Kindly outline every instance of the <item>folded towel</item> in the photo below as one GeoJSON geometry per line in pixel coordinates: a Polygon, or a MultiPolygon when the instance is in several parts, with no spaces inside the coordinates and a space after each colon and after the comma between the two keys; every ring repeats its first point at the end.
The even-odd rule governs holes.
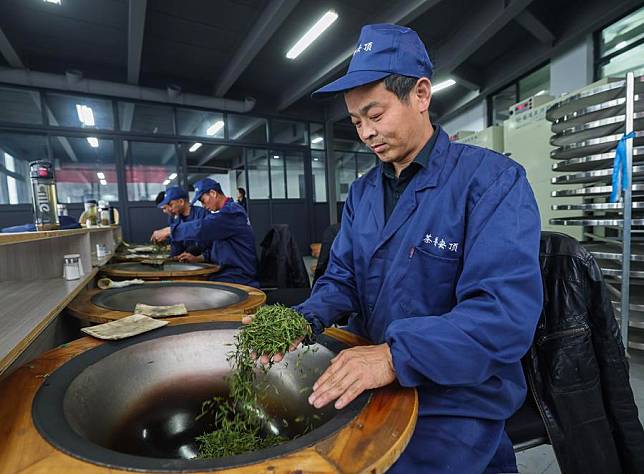
{"type": "Polygon", "coordinates": [[[139,314],[143,314],[147,316],[154,317],[158,317],[179,316],[188,314],[187,308],[183,303],[175,305],[165,306],[155,306],[138,303],[135,308],[135,313],[139,314]]]}
{"type": "Polygon", "coordinates": [[[131,247],[127,249],[128,252],[133,253],[147,253],[154,252],[156,248],[156,247],[152,245],[147,245],[149,246],[141,246],[131,247]]]}
{"type": "Polygon", "coordinates": [[[83,332],[97,338],[107,340],[117,340],[137,335],[167,325],[169,321],[162,321],[156,320],[141,314],[135,314],[107,323],[90,327],[82,328],[83,332]]]}
{"type": "Polygon", "coordinates": [[[97,285],[99,289],[121,288],[133,285],[145,284],[144,280],[138,279],[127,280],[121,281],[113,281],[108,278],[102,278],[97,281],[97,285]]]}

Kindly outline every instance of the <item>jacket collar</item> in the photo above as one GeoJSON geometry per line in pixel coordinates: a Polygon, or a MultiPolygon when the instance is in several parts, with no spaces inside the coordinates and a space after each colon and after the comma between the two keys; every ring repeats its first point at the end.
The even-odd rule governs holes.
{"type": "MultiPolygon", "coordinates": [[[[446,151],[449,144],[449,137],[439,124],[435,130],[437,137],[429,157],[427,166],[420,169],[412,181],[409,186],[415,186],[417,191],[429,187],[436,187],[446,160],[446,151]]],[[[375,187],[381,186],[382,178],[382,172],[383,163],[379,162],[377,172],[370,173],[367,179],[367,183],[375,187]]]]}
{"type": "MultiPolygon", "coordinates": [[[[447,149],[449,145],[449,138],[441,127],[437,127],[435,133],[439,133],[429,158],[428,167],[421,167],[405,190],[386,224],[384,220],[384,191],[382,179],[382,170],[380,169],[370,174],[368,181],[374,188],[371,211],[375,220],[378,232],[383,237],[376,250],[398,230],[407,220],[415,210],[418,204],[417,193],[425,189],[437,187],[447,156],[447,149]]],[[[382,168],[382,162],[378,165],[382,168]]]]}

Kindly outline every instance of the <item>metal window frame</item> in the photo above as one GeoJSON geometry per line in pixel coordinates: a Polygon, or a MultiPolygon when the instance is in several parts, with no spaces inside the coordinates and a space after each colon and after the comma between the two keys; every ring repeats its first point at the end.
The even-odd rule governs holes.
{"type": "MultiPolygon", "coordinates": [[[[117,180],[118,200],[112,203],[121,210],[121,224],[125,235],[131,234],[129,213],[131,207],[139,207],[149,201],[130,201],[127,191],[126,164],[123,147],[124,141],[174,144],[177,161],[176,171],[183,186],[188,186],[187,178],[191,167],[188,161],[186,144],[192,141],[198,141],[206,145],[223,145],[243,148],[243,164],[249,203],[251,194],[248,165],[248,151],[252,149],[262,149],[269,153],[273,150],[278,150],[282,153],[294,152],[299,153],[303,160],[305,181],[305,195],[299,198],[289,199],[288,194],[288,180],[285,159],[283,164],[284,170],[285,199],[296,201],[303,201],[310,212],[315,204],[329,204],[329,171],[325,171],[326,201],[317,203],[313,201],[312,182],[312,153],[310,141],[312,124],[325,124],[320,120],[307,120],[261,113],[244,114],[235,112],[233,115],[256,118],[265,120],[266,143],[252,143],[242,140],[230,140],[229,126],[224,127],[224,139],[216,139],[208,137],[182,135],[178,134],[178,109],[220,113],[227,124],[230,113],[219,109],[171,104],[163,102],[117,97],[64,90],[0,83],[0,86],[38,94],[41,111],[41,124],[26,124],[10,122],[0,122],[0,132],[44,135],[48,158],[52,159],[53,149],[51,141],[55,136],[64,136],[72,138],[86,138],[90,136],[113,141],[117,180]],[[79,127],[55,126],[49,123],[47,111],[48,107],[46,94],[59,94],[86,99],[100,99],[111,103],[113,129],[83,129],[79,127]],[[172,117],[172,134],[150,134],[138,131],[122,131],[118,107],[118,102],[125,102],[144,105],[156,105],[171,109],[172,117]],[[272,120],[282,120],[303,124],[307,136],[304,144],[274,143],[272,120]]],[[[0,205],[0,212],[31,209],[31,203],[0,205]]],[[[273,220],[271,172],[271,156],[267,156],[269,176],[269,211],[273,220]]],[[[334,148],[325,133],[325,141],[322,153],[334,148]]],[[[83,203],[70,203],[75,206],[83,203]]]]}
{"type": "Polygon", "coordinates": [[[499,88],[485,97],[486,105],[486,126],[489,127],[495,125],[494,120],[494,115],[493,98],[505,89],[511,86],[514,86],[515,91],[516,102],[519,102],[520,92],[519,82],[545,66],[551,66],[551,60],[548,60],[541,63],[537,66],[533,68],[528,72],[520,77],[502,87],[499,88]]]}
{"type": "Polygon", "coordinates": [[[627,47],[604,56],[603,57],[599,55],[599,47],[600,37],[603,30],[602,29],[595,32],[594,37],[594,66],[593,76],[594,81],[602,79],[600,72],[601,68],[607,64],[613,59],[628,52],[644,43],[644,38],[642,38],[627,47]]]}
{"type": "MultiPolygon", "coordinates": [[[[233,114],[243,116],[265,119],[267,143],[252,143],[242,140],[229,140],[229,126],[224,128],[224,139],[215,139],[206,137],[183,135],[178,135],[178,122],[177,113],[179,108],[190,110],[221,113],[225,122],[231,113],[222,110],[127,98],[120,98],[98,94],[87,94],[79,92],[45,88],[39,88],[10,84],[0,83],[4,87],[19,89],[39,94],[42,118],[42,124],[21,124],[10,122],[0,122],[0,131],[11,132],[20,132],[44,134],[48,136],[55,135],[85,138],[90,135],[87,130],[78,127],[56,126],[50,124],[47,115],[47,106],[46,94],[52,93],[75,97],[105,100],[112,104],[112,115],[113,129],[92,129],[91,136],[105,139],[122,140],[154,142],[174,142],[177,149],[177,155],[181,158],[178,162],[177,173],[186,176],[189,166],[187,159],[181,145],[194,139],[206,144],[234,146],[248,148],[280,149],[302,152],[305,156],[310,146],[310,132],[311,124],[321,122],[313,120],[302,120],[286,117],[278,117],[263,113],[249,115],[241,114],[233,114]],[[118,108],[118,103],[123,101],[135,104],[162,106],[171,109],[173,124],[173,134],[148,134],[136,131],[121,131],[118,108]],[[307,134],[306,145],[297,145],[277,143],[272,142],[272,119],[303,123],[306,128],[307,134]]],[[[48,142],[48,155],[51,156],[51,146],[48,142]]],[[[120,201],[124,200],[119,196],[120,201]]]]}

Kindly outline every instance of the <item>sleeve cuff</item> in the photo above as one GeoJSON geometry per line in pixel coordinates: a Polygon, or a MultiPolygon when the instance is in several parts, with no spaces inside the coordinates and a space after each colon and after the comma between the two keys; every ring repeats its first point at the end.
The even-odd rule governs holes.
{"type": "Polygon", "coordinates": [[[314,343],[317,337],[325,331],[325,327],[322,323],[314,314],[309,311],[305,310],[301,305],[291,308],[303,316],[310,324],[312,329],[313,335],[308,338],[311,341],[308,343],[314,343]]]}
{"type": "Polygon", "coordinates": [[[401,386],[406,387],[416,387],[425,383],[427,379],[411,368],[412,362],[410,349],[401,341],[396,339],[395,320],[387,329],[385,335],[385,342],[389,345],[393,364],[397,379],[401,386]]]}

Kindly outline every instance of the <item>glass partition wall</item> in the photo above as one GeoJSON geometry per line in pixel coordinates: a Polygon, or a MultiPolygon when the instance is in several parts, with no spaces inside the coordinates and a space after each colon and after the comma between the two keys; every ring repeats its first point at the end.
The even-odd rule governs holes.
{"type": "MultiPolygon", "coordinates": [[[[129,226],[138,224],[137,218],[127,219],[130,209],[152,208],[157,194],[171,185],[190,186],[203,177],[211,177],[220,182],[225,193],[235,198],[239,187],[246,189],[251,215],[254,201],[275,200],[304,203],[308,206],[327,203],[324,131],[323,124],[297,120],[108,97],[102,97],[0,84],[0,213],[9,206],[31,206],[31,193],[28,171],[30,161],[48,158],[54,165],[59,201],[80,209],[84,201],[91,199],[108,201],[120,209],[126,238],[129,226]]],[[[0,226],[18,224],[1,219],[0,226]]]]}

